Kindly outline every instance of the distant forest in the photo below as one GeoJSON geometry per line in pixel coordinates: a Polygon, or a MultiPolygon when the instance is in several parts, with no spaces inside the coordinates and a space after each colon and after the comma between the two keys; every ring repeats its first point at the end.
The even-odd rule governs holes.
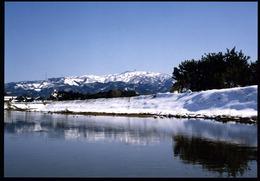
{"type": "Polygon", "coordinates": [[[106,92],[101,92],[94,94],[84,94],[76,92],[71,92],[73,91],[68,92],[64,91],[57,91],[57,92],[52,94],[48,99],[49,100],[63,101],[66,100],[82,100],[89,99],[106,98],[124,97],[129,97],[136,96],[137,94],[135,91],[129,90],[128,91],[122,90],[113,89],[106,92]]]}
{"type": "Polygon", "coordinates": [[[174,67],[172,77],[175,81],[171,91],[185,92],[186,90],[197,91],[212,89],[228,88],[242,86],[254,85],[258,84],[258,77],[257,73],[259,69],[259,61],[251,62],[249,64],[250,57],[245,55],[241,49],[239,52],[235,50],[235,46],[232,50],[226,49],[226,52],[210,53],[204,55],[198,60],[190,59],[192,60],[186,60],[180,63],[178,67],[174,67]]]}
{"type": "Polygon", "coordinates": [[[19,102],[31,102],[36,100],[40,101],[47,100],[57,101],[74,100],[84,100],[89,99],[106,98],[125,97],[130,97],[139,95],[133,90],[120,90],[114,89],[106,92],[100,92],[93,94],[83,94],[78,92],[68,91],[70,92],[62,91],[56,91],[51,94],[47,99],[43,97],[39,97],[35,98],[25,95],[21,96],[18,96],[15,100],[19,102]]]}

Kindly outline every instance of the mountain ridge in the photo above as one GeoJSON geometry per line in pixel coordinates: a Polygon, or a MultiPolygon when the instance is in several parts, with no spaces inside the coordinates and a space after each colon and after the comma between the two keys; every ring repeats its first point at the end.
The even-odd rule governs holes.
{"type": "Polygon", "coordinates": [[[5,83],[5,90],[7,94],[19,96],[25,94],[34,97],[38,96],[47,97],[55,90],[62,91],[71,91],[83,93],[93,93],[102,92],[114,89],[129,90],[134,90],[140,94],[149,94],[161,92],[168,92],[172,85],[173,81],[170,75],[163,73],[152,72],[144,71],[126,71],[122,73],[111,74],[105,75],[90,75],[74,76],[70,76],[54,78],[50,78],[46,80],[24,81],[5,83]]]}

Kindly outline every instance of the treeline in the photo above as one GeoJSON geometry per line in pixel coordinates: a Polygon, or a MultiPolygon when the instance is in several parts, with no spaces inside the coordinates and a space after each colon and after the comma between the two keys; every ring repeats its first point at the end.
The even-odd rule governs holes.
{"type": "Polygon", "coordinates": [[[259,61],[252,62],[248,63],[250,57],[245,55],[241,49],[239,52],[235,50],[235,46],[233,49],[229,50],[229,49],[224,53],[220,52],[216,53],[209,53],[204,55],[201,59],[197,60],[186,60],[180,63],[178,67],[174,67],[173,75],[172,77],[176,82],[173,84],[172,91],[182,92],[189,89],[193,91],[198,91],[202,90],[215,89],[228,88],[242,86],[254,85],[258,84],[258,77],[257,73],[258,71],[259,61]]]}
{"type": "Polygon", "coordinates": [[[48,100],[64,101],[65,100],[82,100],[89,99],[106,98],[123,97],[130,97],[139,95],[134,91],[130,90],[126,91],[124,90],[120,90],[114,89],[116,90],[110,90],[106,92],[101,92],[94,94],[84,94],[76,92],[70,91],[71,92],[60,91],[56,92],[49,97],[48,100]]]}

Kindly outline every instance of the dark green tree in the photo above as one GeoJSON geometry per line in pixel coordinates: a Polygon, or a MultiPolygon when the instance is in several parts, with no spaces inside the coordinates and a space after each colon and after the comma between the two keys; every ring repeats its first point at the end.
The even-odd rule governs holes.
{"type": "Polygon", "coordinates": [[[256,61],[251,63],[249,69],[250,67],[250,83],[253,85],[258,85],[259,81],[258,73],[259,71],[259,62],[258,60],[256,61]]]}
{"type": "Polygon", "coordinates": [[[199,74],[197,80],[198,78],[198,82],[195,85],[196,89],[192,89],[198,91],[196,90],[216,89],[223,88],[224,86],[226,66],[224,60],[223,61],[224,57],[223,55],[220,51],[219,53],[213,53],[205,54],[205,56],[202,56],[202,57],[198,64],[198,68],[199,74]]]}
{"type": "Polygon", "coordinates": [[[182,91],[185,89],[195,89],[196,87],[196,82],[198,74],[198,62],[193,59],[191,60],[187,60],[183,62],[179,65],[179,68],[175,67],[174,70],[172,78],[176,80],[177,80],[173,86],[173,91],[177,90],[178,91],[182,91]]]}
{"type": "Polygon", "coordinates": [[[173,75],[172,77],[175,81],[171,91],[177,91],[181,92],[187,89],[191,89],[193,91],[197,91],[211,89],[217,89],[226,88],[256,84],[258,79],[257,74],[258,61],[254,63],[249,64],[248,61],[250,57],[245,55],[242,51],[236,51],[234,46],[234,48],[230,50],[228,48],[226,53],[221,52],[204,54],[200,60],[195,61],[194,59],[190,60],[186,60],[180,63],[178,67],[174,67],[173,75]]]}
{"type": "Polygon", "coordinates": [[[245,86],[249,84],[250,71],[248,61],[250,58],[250,57],[243,54],[242,50],[239,52],[236,51],[234,46],[234,48],[230,50],[228,49],[224,56],[224,60],[227,68],[225,74],[225,81],[226,87],[230,87],[245,86]]]}

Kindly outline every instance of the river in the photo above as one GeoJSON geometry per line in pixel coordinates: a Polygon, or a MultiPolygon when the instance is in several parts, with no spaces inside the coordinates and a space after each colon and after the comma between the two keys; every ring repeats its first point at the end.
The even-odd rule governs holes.
{"type": "Polygon", "coordinates": [[[11,177],[257,177],[257,126],[232,122],[223,123],[212,120],[200,119],[154,118],[123,117],[109,116],[98,116],[51,114],[34,112],[4,111],[4,177],[11,177]]]}

